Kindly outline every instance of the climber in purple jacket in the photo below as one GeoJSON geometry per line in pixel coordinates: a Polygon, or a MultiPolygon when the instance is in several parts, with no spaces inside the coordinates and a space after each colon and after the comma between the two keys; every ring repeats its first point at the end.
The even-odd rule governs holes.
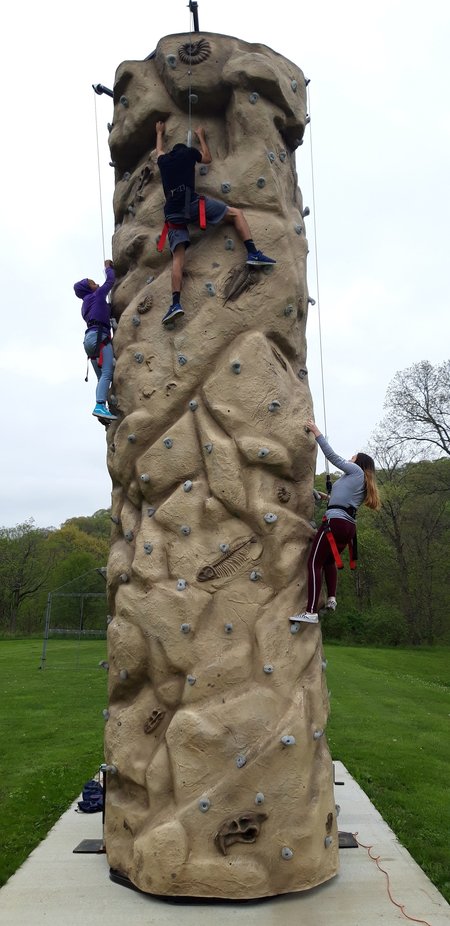
{"type": "Polygon", "coordinates": [[[91,279],[85,278],[74,284],[74,290],[77,297],[83,300],[81,310],[82,316],[87,326],[83,344],[85,351],[91,362],[98,380],[96,392],[96,405],[92,414],[97,417],[104,420],[116,420],[117,416],[113,415],[106,405],[108,391],[112,381],[114,360],[111,338],[110,313],[110,305],[107,301],[107,297],[115,281],[115,275],[112,260],[105,260],[106,281],[101,286],[91,279]]]}

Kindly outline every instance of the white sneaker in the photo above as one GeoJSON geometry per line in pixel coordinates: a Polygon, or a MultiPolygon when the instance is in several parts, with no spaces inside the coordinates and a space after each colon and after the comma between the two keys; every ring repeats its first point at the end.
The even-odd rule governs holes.
{"type": "Polygon", "coordinates": [[[317,613],[311,613],[306,611],[299,614],[289,617],[289,621],[295,624],[301,622],[313,624],[317,624],[319,622],[319,618],[317,613]]]}
{"type": "Polygon", "coordinates": [[[331,611],[335,611],[337,606],[337,602],[335,597],[329,597],[325,605],[325,609],[331,611]]]}

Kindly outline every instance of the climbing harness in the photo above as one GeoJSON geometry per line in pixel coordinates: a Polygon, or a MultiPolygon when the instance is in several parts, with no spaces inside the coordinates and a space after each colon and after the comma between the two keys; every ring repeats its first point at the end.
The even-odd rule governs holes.
{"type": "MultiPolygon", "coordinates": [[[[158,252],[162,252],[164,248],[169,229],[187,229],[187,223],[176,223],[166,219],[157,246],[158,252]]],[[[206,217],[206,210],[205,197],[201,195],[198,197],[199,215],[199,222],[200,228],[204,230],[207,226],[206,217]]],[[[186,219],[190,219],[190,211],[188,211],[190,207],[190,188],[183,185],[170,191],[172,195],[177,192],[186,192],[185,203],[185,210],[184,214],[186,219]]]]}
{"type": "MultiPolygon", "coordinates": [[[[322,519],[322,529],[328,540],[336,565],[339,570],[343,569],[344,565],[337,546],[335,538],[332,532],[330,521],[325,514],[322,519]]],[[[356,531],[354,536],[347,546],[349,552],[350,568],[352,570],[356,569],[357,562],[357,544],[356,531]]],[[[343,506],[335,505],[332,507],[341,509],[350,513],[348,509],[343,506]]],[[[351,505],[352,511],[357,511],[351,505]]]]}
{"type": "Polygon", "coordinates": [[[88,355],[86,375],[85,378],[85,382],[88,382],[89,368],[89,360],[96,360],[97,364],[101,368],[103,364],[103,347],[112,341],[111,335],[109,332],[107,336],[102,336],[106,328],[104,324],[94,320],[92,320],[87,323],[87,329],[97,326],[97,336],[94,353],[88,355]]]}

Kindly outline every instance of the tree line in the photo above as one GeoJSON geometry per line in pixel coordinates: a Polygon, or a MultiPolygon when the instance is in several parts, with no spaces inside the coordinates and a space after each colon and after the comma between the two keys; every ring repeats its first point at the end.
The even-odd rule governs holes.
{"type": "MultiPolygon", "coordinates": [[[[385,404],[386,415],[374,433],[371,450],[377,462],[377,474],[382,502],[380,512],[374,513],[361,506],[358,513],[358,568],[354,573],[346,566],[338,579],[338,610],[323,619],[324,636],[329,639],[385,645],[432,645],[437,642],[450,643],[450,610],[448,606],[450,518],[450,361],[434,367],[427,360],[396,374],[388,389],[385,404]]],[[[38,529],[31,519],[13,528],[0,528],[0,633],[31,634],[43,631],[47,592],[68,586],[81,575],[81,589],[90,590],[88,574],[106,565],[109,550],[110,511],[101,509],[89,517],[73,517],[58,528],[38,529]]],[[[320,521],[327,502],[323,502],[316,508],[316,522],[320,521]]],[[[317,487],[325,492],[325,473],[317,478],[317,487]]],[[[70,613],[67,601],[62,611],[70,613]]]]}

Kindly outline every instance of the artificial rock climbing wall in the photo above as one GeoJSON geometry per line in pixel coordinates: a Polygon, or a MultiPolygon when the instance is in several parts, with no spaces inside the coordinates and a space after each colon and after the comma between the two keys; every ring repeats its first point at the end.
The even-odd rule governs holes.
{"type": "Polygon", "coordinates": [[[293,151],[301,141],[307,119],[305,81],[300,69],[267,47],[212,33],[165,36],[147,61],[122,63],[116,75],[110,145],[116,175],[113,256],[118,278],[112,301],[118,325],[114,338],[116,361],[113,391],[121,420],[108,429],[108,463],[113,485],[113,536],[108,568],[109,608],[109,696],[105,740],[106,761],[115,768],[108,776],[106,844],[109,863],[144,891],[158,894],[245,899],[307,889],[333,877],[339,864],[331,761],[325,735],[328,705],[320,627],[304,625],[293,635],[287,618],[306,603],[306,557],[312,535],[315,442],[303,426],[312,409],[306,366],[307,244],[293,151]],[[163,222],[163,195],[155,155],[155,121],[166,120],[166,150],[187,137],[190,104],[194,126],[203,123],[214,162],[198,169],[198,190],[243,208],[258,246],[277,260],[276,267],[263,270],[245,266],[246,251],[229,224],[192,232],[182,295],[185,317],[169,332],[160,321],[171,300],[170,253],[155,250],[163,222]]]}

